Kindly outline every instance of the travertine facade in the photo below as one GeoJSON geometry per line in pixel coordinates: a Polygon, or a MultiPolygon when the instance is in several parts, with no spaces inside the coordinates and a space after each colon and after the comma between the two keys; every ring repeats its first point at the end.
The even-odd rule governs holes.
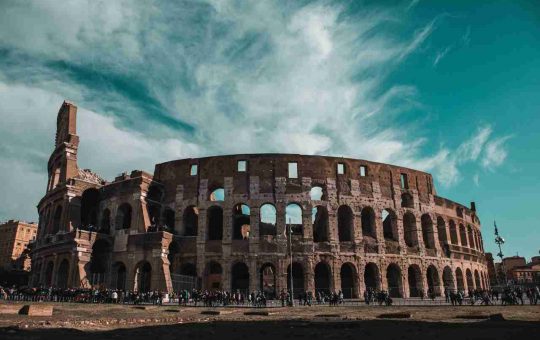
{"type": "Polygon", "coordinates": [[[107,183],[89,170],[77,168],[76,106],[65,102],[59,111],[56,147],[49,162],[49,186],[38,206],[40,216],[38,240],[33,256],[35,271],[31,283],[64,286],[88,286],[96,284],[127,289],[173,289],[175,274],[197,277],[200,287],[240,290],[263,290],[272,293],[288,287],[290,270],[287,224],[292,225],[292,274],[294,290],[343,290],[346,297],[357,297],[368,287],[389,290],[393,296],[417,296],[430,290],[440,294],[444,288],[485,288],[488,283],[479,221],[474,204],[469,208],[436,195],[431,174],[396,166],[360,160],[331,157],[284,154],[260,154],[224,156],[177,160],[156,165],[154,175],[141,171],[133,171],[107,183]]]}

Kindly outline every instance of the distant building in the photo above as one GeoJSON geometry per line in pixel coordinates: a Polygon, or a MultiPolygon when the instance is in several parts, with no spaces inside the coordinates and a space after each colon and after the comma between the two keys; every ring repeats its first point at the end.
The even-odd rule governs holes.
{"type": "Polygon", "coordinates": [[[499,282],[495,265],[494,260],[492,253],[485,253],[486,264],[490,283],[491,286],[497,286],[499,282]]]}
{"type": "Polygon", "coordinates": [[[507,276],[511,278],[512,282],[518,284],[540,284],[540,257],[532,257],[531,262],[524,265],[514,267],[507,272],[507,276]]]}
{"type": "Polygon", "coordinates": [[[502,263],[502,269],[506,275],[507,280],[512,280],[512,270],[517,267],[521,267],[526,265],[526,260],[524,257],[518,256],[511,256],[513,257],[509,257],[503,258],[502,263]]]}
{"type": "Polygon", "coordinates": [[[0,225],[0,268],[6,271],[19,270],[30,271],[30,259],[28,256],[27,248],[29,243],[36,238],[37,228],[37,224],[30,222],[31,223],[15,220],[10,220],[0,225]]]}

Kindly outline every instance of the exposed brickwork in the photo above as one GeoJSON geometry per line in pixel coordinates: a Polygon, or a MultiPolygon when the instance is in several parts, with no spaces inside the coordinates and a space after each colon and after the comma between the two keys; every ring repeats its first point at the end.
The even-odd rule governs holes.
{"type": "MultiPolygon", "coordinates": [[[[430,287],[440,293],[444,287],[461,288],[488,287],[487,274],[480,231],[480,222],[474,210],[436,195],[431,174],[406,168],[362,160],[332,157],[285,154],[260,154],[223,156],[177,160],[156,165],[154,175],[139,171],[123,174],[108,184],[92,172],[66,171],[73,163],[63,161],[76,158],[77,137],[74,129],[58,134],[67,141],[58,144],[49,164],[65,164],[60,173],[72,173],[73,177],[63,177],[50,187],[39,205],[40,221],[39,241],[33,256],[37,268],[32,283],[67,286],[90,285],[94,283],[129,289],[172,289],[171,272],[197,276],[203,288],[260,290],[263,268],[273,268],[265,273],[266,290],[280,290],[288,285],[287,205],[292,204],[301,207],[301,220],[292,238],[295,287],[312,291],[316,289],[346,290],[348,295],[359,296],[369,286],[391,290],[392,294],[404,296],[415,295],[417,288],[426,292],[430,287]],[[242,239],[234,230],[239,211],[238,203],[249,207],[249,237],[242,239]],[[311,210],[316,207],[326,212],[316,226],[324,234],[321,242],[315,242],[311,210]],[[262,207],[267,203],[275,208],[275,225],[261,223],[262,207]],[[215,189],[223,189],[224,200],[212,201],[211,195],[215,189]],[[288,175],[289,163],[297,163],[297,179],[288,175]],[[312,187],[322,187],[322,197],[310,197],[312,187]],[[170,230],[153,232],[152,223],[169,226],[170,230]],[[75,230],[81,224],[93,224],[95,231],[75,230]],[[238,161],[246,161],[246,171],[238,171],[238,161]],[[413,273],[420,273],[415,281],[408,278],[413,273]],[[62,207],[61,215],[55,216],[56,207],[62,207]],[[194,164],[198,167],[195,175],[190,174],[194,164]],[[343,165],[343,174],[338,173],[338,164],[343,165]],[[407,181],[402,186],[401,175],[406,175],[407,181]],[[261,233],[264,228],[270,235],[261,233]],[[383,223],[388,212],[390,217],[383,223]]],[[[69,117],[71,123],[76,118],[76,107],[65,102],[58,117],[69,117]]],[[[50,167],[49,175],[54,177],[54,166],[50,167]]]]}

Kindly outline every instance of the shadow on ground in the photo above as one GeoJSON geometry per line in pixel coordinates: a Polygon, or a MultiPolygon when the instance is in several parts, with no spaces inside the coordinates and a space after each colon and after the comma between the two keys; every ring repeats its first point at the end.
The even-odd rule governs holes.
{"type": "Polygon", "coordinates": [[[199,323],[153,326],[92,332],[61,328],[49,329],[33,329],[25,330],[8,327],[0,329],[0,338],[5,340],[12,339],[68,339],[72,340],[81,339],[127,339],[131,340],[186,339],[190,340],[223,339],[238,339],[275,340],[304,338],[309,340],[318,339],[392,339],[439,340],[494,339],[509,339],[513,340],[535,338],[540,334],[540,322],[514,321],[481,321],[456,323],[440,322],[407,321],[387,320],[368,320],[366,321],[328,321],[324,322],[300,321],[277,321],[241,322],[219,321],[207,323],[199,323]]]}

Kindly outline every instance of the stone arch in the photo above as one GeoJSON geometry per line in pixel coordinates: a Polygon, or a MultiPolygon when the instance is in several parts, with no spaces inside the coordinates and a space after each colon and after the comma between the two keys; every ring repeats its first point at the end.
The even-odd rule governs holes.
{"type": "Polygon", "coordinates": [[[418,245],[417,229],[416,224],[416,218],[413,213],[409,212],[406,212],[403,217],[404,234],[405,242],[408,247],[414,247],[418,245]]]}
{"type": "Polygon", "coordinates": [[[239,203],[233,207],[232,216],[232,221],[233,229],[232,238],[235,240],[241,240],[249,238],[250,228],[250,209],[248,205],[239,203]]]}
{"type": "Polygon", "coordinates": [[[428,293],[432,293],[436,296],[440,296],[441,295],[440,282],[439,274],[437,268],[433,265],[428,266],[426,273],[428,288],[428,293]]]}
{"type": "Polygon", "coordinates": [[[161,209],[162,205],[162,201],[164,194],[164,190],[159,186],[155,184],[150,186],[146,195],[146,207],[151,225],[156,225],[160,224],[161,209]]]}
{"type": "Polygon", "coordinates": [[[469,247],[475,249],[477,248],[475,244],[475,241],[472,228],[469,224],[467,227],[467,232],[469,243],[469,247]]]}
{"type": "Polygon", "coordinates": [[[324,200],[324,190],[322,186],[313,186],[310,190],[310,200],[313,201],[319,201],[324,200]]]}
{"type": "Polygon", "coordinates": [[[313,238],[313,242],[328,242],[329,238],[328,236],[329,232],[328,223],[328,212],[326,207],[320,205],[313,208],[312,211],[313,238]]]}
{"type": "Polygon", "coordinates": [[[446,244],[448,243],[446,231],[446,225],[444,220],[441,216],[437,216],[437,226],[438,236],[439,242],[441,249],[445,250],[446,248],[446,244]]]}
{"type": "Polygon", "coordinates": [[[210,195],[209,196],[209,201],[214,201],[212,202],[220,201],[224,201],[225,199],[225,191],[222,187],[218,187],[211,191],[210,195]]]}
{"type": "Polygon", "coordinates": [[[117,230],[120,229],[127,229],[131,228],[132,218],[132,208],[130,204],[126,202],[119,206],[116,217],[116,223],[115,225],[117,230]]]}
{"type": "Polygon", "coordinates": [[[136,266],[135,271],[134,290],[138,292],[149,292],[152,288],[151,281],[152,283],[152,267],[148,261],[142,261],[136,266]]]}
{"type": "Polygon", "coordinates": [[[291,203],[286,206],[285,222],[292,230],[292,235],[303,235],[302,208],[300,204],[295,203],[291,203]]]}
{"type": "Polygon", "coordinates": [[[68,281],[70,270],[70,265],[68,260],[64,259],[60,264],[57,271],[57,286],[60,288],[64,289],[69,288],[68,285],[68,281]]]}
{"type": "Polygon", "coordinates": [[[292,276],[294,296],[297,297],[302,293],[303,293],[305,288],[304,273],[303,265],[298,262],[293,262],[291,269],[291,264],[287,268],[287,289],[291,292],[291,270],[292,270],[292,276]]]}
{"type": "Polygon", "coordinates": [[[248,293],[249,289],[249,268],[245,263],[241,262],[235,262],[231,268],[231,292],[235,292],[239,291],[244,294],[248,293]]]}
{"type": "Polygon", "coordinates": [[[455,222],[452,220],[449,221],[449,226],[451,242],[454,245],[458,245],[458,234],[455,222]]]}
{"type": "Polygon", "coordinates": [[[474,288],[474,283],[472,274],[471,270],[467,268],[466,271],[466,275],[467,289],[469,290],[473,290],[474,288]]]}
{"type": "Polygon", "coordinates": [[[221,289],[222,279],[222,267],[220,263],[216,261],[211,261],[206,264],[205,275],[205,289],[212,289],[217,290],[221,289]]]}
{"type": "Polygon", "coordinates": [[[412,195],[408,193],[403,193],[401,196],[401,207],[404,208],[414,208],[414,200],[412,195]]]}
{"type": "Polygon", "coordinates": [[[363,236],[369,236],[375,238],[376,238],[376,224],[375,213],[372,207],[367,206],[362,209],[361,214],[361,220],[362,230],[363,236]]]}
{"type": "Polygon", "coordinates": [[[94,188],[90,188],[85,190],[82,194],[80,210],[81,225],[85,227],[98,225],[98,214],[101,197],[99,190],[94,188]]]}
{"type": "Polygon", "coordinates": [[[54,265],[53,261],[49,261],[46,266],[45,273],[44,284],[47,286],[52,286],[53,284],[53,275],[54,265]]]}
{"type": "Polygon", "coordinates": [[[427,214],[423,214],[421,217],[422,236],[424,244],[426,249],[435,249],[435,243],[434,236],[433,223],[431,217],[427,214]]]}
{"type": "Polygon", "coordinates": [[[477,289],[481,289],[482,287],[482,286],[478,270],[474,270],[474,274],[475,288],[477,289]]]}
{"type": "Polygon", "coordinates": [[[398,241],[398,232],[397,217],[395,213],[392,209],[382,209],[382,215],[381,213],[383,228],[383,232],[385,240],[398,241]]]}
{"type": "Polygon", "coordinates": [[[380,290],[381,286],[381,278],[378,266],[375,263],[371,262],[365,265],[364,272],[364,283],[366,290],[370,289],[375,290],[380,290]]]}
{"type": "Polygon", "coordinates": [[[175,213],[173,209],[169,208],[165,208],[164,210],[163,217],[163,226],[166,232],[167,231],[174,231],[175,229],[175,213]]]}
{"type": "Polygon", "coordinates": [[[113,266],[113,283],[112,287],[116,289],[123,290],[127,289],[126,288],[126,284],[127,272],[125,264],[121,262],[116,262],[113,266]]]}
{"type": "Polygon", "coordinates": [[[391,263],[387,268],[386,272],[386,276],[388,285],[388,292],[391,297],[402,297],[403,288],[402,281],[401,270],[399,266],[395,263],[391,263]]]}
{"type": "Polygon", "coordinates": [[[275,266],[271,263],[264,263],[260,269],[259,276],[260,274],[259,281],[260,285],[259,286],[260,291],[264,293],[266,297],[272,299],[277,296],[276,287],[276,271],[275,266]]]}
{"type": "Polygon", "coordinates": [[[461,269],[461,268],[457,267],[455,272],[457,289],[460,291],[464,291],[465,288],[464,283],[463,273],[461,269]]]}
{"type": "Polygon", "coordinates": [[[274,205],[268,203],[264,203],[260,208],[259,231],[259,235],[262,236],[270,235],[273,236],[277,235],[276,222],[277,224],[277,211],[274,205]]]}
{"type": "Polygon", "coordinates": [[[319,262],[315,267],[314,271],[315,289],[316,293],[330,294],[332,288],[332,272],[330,267],[327,263],[323,262],[319,262]]]}
{"type": "Polygon", "coordinates": [[[449,266],[445,266],[443,270],[443,280],[445,289],[449,290],[450,291],[455,291],[454,279],[452,271],[450,267],[449,266]]]}
{"type": "Polygon", "coordinates": [[[109,209],[105,209],[104,211],[103,209],[100,226],[100,231],[104,233],[110,233],[111,222],[110,224],[111,213],[109,209]]]}
{"type": "Polygon", "coordinates": [[[185,263],[180,266],[179,274],[182,275],[186,276],[197,277],[197,272],[196,265],[193,263],[192,263],[189,262],[185,263]]]}
{"type": "Polygon", "coordinates": [[[459,224],[459,228],[461,240],[461,246],[466,247],[468,247],[467,236],[466,230],[464,225],[463,224],[459,224]]]}
{"type": "Polygon", "coordinates": [[[356,267],[352,262],[347,262],[342,264],[340,271],[341,286],[341,290],[343,294],[344,298],[358,298],[357,292],[358,290],[358,275],[356,267]]]}
{"type": "Polygon", "coordinates": [[[52,227],[52,234],[55,234],[59,232],[61,228],[62,216],[63,209],[62,206],[57,206],[55,210],[55,212],[53,216],[52,227]]]}
{"type": "Polygon", "coordinates": [[[198,227],[199,211],[197,207],[192,205],[187,207],[184,211],[183,216],[183,236],[197,236],[198,232],[198,227]]]}
{"type": "Polygon", "coordinates": [[[110,243],[102,239],[95,242],[92,247],[92,251],[89,264],[90,284],[93,286],[100,286],[104,284],[105,280],[105,275],[107,274],[112,250],[110,243]]]}
{"type": "Polygon", "coordinates": [[[338,208],[337,214],[338,220],[338,237],[340,242],[348,242],[353,240],[354,225],[353,224],[353,213],[351,208],[347,205],[343,205],[338,208]]]}
{"type": "Polygon", "coordinates": [[[180,247],[178,243],[178,242],[173,240],[169,245],[167,257],[169,261],[169,265],[170,273],[174,273],[178,270],[177,265],[178,267],[178,260],[177,255],[180,251],[180,247]]]}
{"type": "Polygon", "coordinates": [[[223,209],[218,206],[213,206],[207,209],[207,218],[208,222],[207,227],[208,233],[207,231],[208,240],[223,240],[223,209]]]}
{"type": "Polygon", "coordinates": [[[411,264],[408,268],[407,273],[409,289],[409,297],[420,297],[424,296],[424,293],[422,273],[420,267],[416,264],[411,264]]]}

